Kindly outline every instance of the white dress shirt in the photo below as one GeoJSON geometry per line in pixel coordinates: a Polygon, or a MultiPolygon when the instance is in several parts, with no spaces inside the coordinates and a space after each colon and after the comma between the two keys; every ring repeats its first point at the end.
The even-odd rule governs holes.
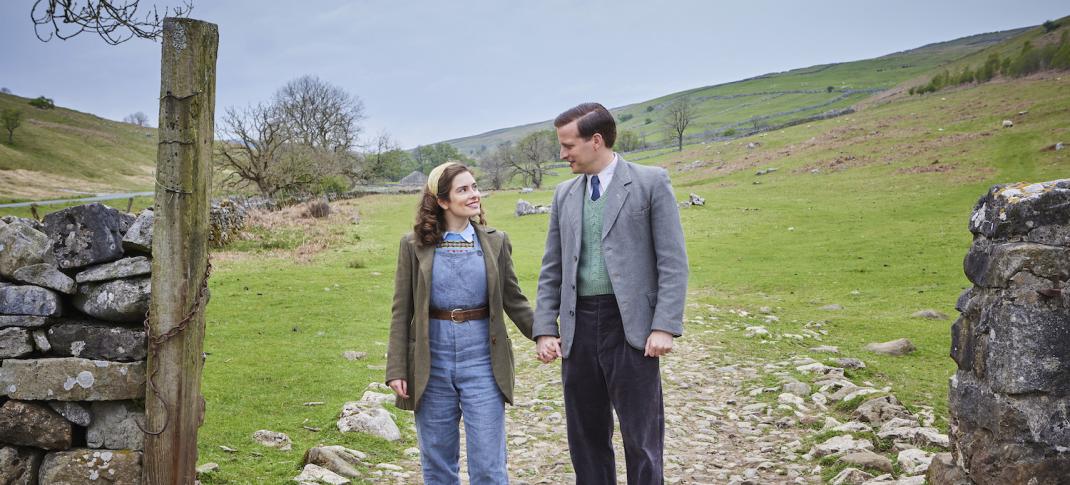
{"type": "MultiPolygon", "coordinates": [[[[610,164],[605,167],[602,171],[597,174],[600,184],[600,197],[606,193],[614,174],[620,156],[614,152],[614,157],[610,164]]],[[[588,200],[593,195],[593,189],[591,183],[592,179],[589,174],[586,178],[587,194],[588,200]]]]}

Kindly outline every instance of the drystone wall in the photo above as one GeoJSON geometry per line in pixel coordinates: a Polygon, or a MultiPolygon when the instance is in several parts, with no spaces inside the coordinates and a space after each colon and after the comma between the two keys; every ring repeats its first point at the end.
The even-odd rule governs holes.
{"type": "Polygon", "coordinates": [[[146,210],[135,216],[98,203],[68,208],[48,215],[41,222],[8,216],[0,220],[0,484],[66,483],[71,484],[140,484],[144,416],[146,340],[144,322],[150,301],[152,210],[146,210]]]}
{"type": "Polygon", "coordinates": [[[934,460],[929,470],[929,482],[935,485],[956,484],[1070,484],[1070,283],[1070,178],[1046,183],[1001,185],[993,187],[976,205],[968,225],[975,238],[964,262],[965,274],[974,285],[962,294],[956,306],[961,315],[953,325],[951,355],[959,367],[951,380],[949,392],[953,454],[934,460]]]}

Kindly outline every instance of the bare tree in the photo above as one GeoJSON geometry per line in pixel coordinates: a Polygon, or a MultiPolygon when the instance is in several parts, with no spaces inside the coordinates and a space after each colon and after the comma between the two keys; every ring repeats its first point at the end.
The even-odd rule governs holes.
{"type": "Polygon", "coordinates": [[[515,172],[521,175],[536,188],[540,188],[544,177],[549,171],[549,165],[558,159],[558,146],[555,133],[550,130],[544,130],[531,133],[518,141],[514,148],[514,156],[510,157],[509,162],[515,172]]]}
{"type": "Polygon", "coordinates": [[[13,146],[13,133],[21,124],[21,111],[13,108],[5,109],[0,114],[0,122],[2,122],[4,128],[8,133],[8,144],[13,146]]]}
{"type": "Polygon", "coordinates": [[[148,126],[148,116],[144,113],[139,111],[124,117],[123,122],[136,125],[142,127],[148,126]]]}
{"type": "Polygon", "coordinates": [[[360,100],[341,89],[312,76],[304,76],[288,83],[277,91],[271,102],[242,109],[229,108],[221,120],[218,146],[217,167],[222,173],[223,185],[230,188],[256,187],[264,195],[273,196],[280,192],[312,192],[320,184],[336,184],[336,176],[359,180],[361,159],[354,149],[358,146],[359,122],[363,117],[363,105],[360,100]]]}
{"type": "Polygon", "coordinates": [[[683,139],[685,131],[695,116],[694,110],[690,100],[686,97],[680,97],[675,100],[667,107],[665,117],[663,120],[667,132],[670,138],[676,138],[678,146],[678,151],[682,151],[683,139]]]}
{"type": "Polygon", "coordinates": [[[313,180],[308,170],[300,166],[293,166],[294,156],[286,153],[290,145],[290,133],[282,118],[272,106],[260,104],[242,109],[228,108],[223,117],[216,145],[216,165],[224,173],[223,186],[240,189],[252,186],[266,196],[273,196],[281,190],[293,189],[311,184],[313,180]]]}
{"type": "Polygon", "coordinates": [[[345,153],[355,148],[361,129],[359,122],[365,118],[363,102],[357,97],[351,95],[344,90],[314,76],[306,75],[289,82],[276,92],[274,102],[279,114],[285,121],[295,140],[307,146],[331,153],[345,153]]]}
{"type": "Polygon", "coordinates": [[[151,10],[138,12],[140,0],[35,0],[31,9],[31,18],[34,24],[35,33],[39,40],[47,42],[54,38],[66,40],[84,32],[95,32],[109,45],[116,45],[135,37],[158,40],[162,33],[162,18],[167,17],[186,17],[193,8],[191,0],[184,0],[182,6],[171,8],[165,7],[162,12],[153,4],[151,10]]]}
{"type": "Polygon", "coordinates": [[[487,153],[485,152],[479,160],[479,167],[484,177],[484,183],[488,184],[490,189],[497,190],[501,189],[512,176],[512,161],[516,155],[511,143],[507,141],[500,144],[493,152],[487,153]]]}

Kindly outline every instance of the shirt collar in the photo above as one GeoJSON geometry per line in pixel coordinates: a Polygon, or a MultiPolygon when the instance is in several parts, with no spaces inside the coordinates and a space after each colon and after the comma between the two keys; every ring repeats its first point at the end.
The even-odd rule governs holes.
{"type": "Polygon", "coordinates": [[[461,237],[466,242],[470,243],[474,241],[475,235],[475,230],[472,224],[469,222],[465,228],[460,233],[447,231],[443,235],[443,240],[445,240],[448,234],[455,234],[461,237]]]}
{"type": "Polygon", "coordinates": [[[608,178],[612,177],[618,164],[619,155],[614,152],[614,157],[610,164],[607,165],[602,171],[597,174],[600,179],[608,178]]]}
{"type": "Polygon", "coordinates": [[[614,157],[610,164],[607,165],[603,170],[596,174],[588,174],[586,177],[586,182],[589,193],[591,190],[591,176],[594,175],[599,177],[600,185],[603,194],[613,177],[614,173],[620,159],[619,155],[614,151],[614,157]]]}

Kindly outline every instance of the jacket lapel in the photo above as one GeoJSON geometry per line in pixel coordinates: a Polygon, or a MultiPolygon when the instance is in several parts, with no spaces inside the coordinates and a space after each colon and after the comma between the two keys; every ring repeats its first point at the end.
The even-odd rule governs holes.
{"type": "Polygon", "coordinates": [[[500,238],[488,238],[488,234],[497,231],[492,228],[485,228],[477,224],[473,224],[483,254],[487,278],[488,297],[489,301],[496,301],[495,296],[499,287],[498,279],[499,275],[497,263],[499,254],[501,249],[500,238]]]}
{"type": "Polygon", "coordinates": [[[583,198],[585,197],[585,177],[582,175],[573,179],[573,183],[565,197],[564,201],[564,205],[562,213],[567,217],[567,225],[573,228],[578,227],[578,223],[582,213],[583,198]]]}
{"type": "Polygon", "coordinates": [[[574,245],[572,246],[578,248],[581,242],[583,200],[586,195],[586,185],[585,177],[581,175],[573,180],[572,185],[564,198],[562,212],[565,216],[566,220],[566,224],[562,227],[563,234],[566,233],[572,238],[574,245]]]}
{"type": "Polygon", "coordinates": [[[630,186],[632,182],[632,170],[629,163],[620,157],[619,162],[606,195],[608,197],[603,208],[603,228],[601,237],[603,239],[607,236],[614,224],[630,192],[630,186]]]}
{"type": "Polygon", "coordinates": [[[424,292],[429,295],[429,291],[431,281],[435,246],[416,246],[416,255],[419,265],[420,278],[424,288],[429,290],[424,292]]]}

